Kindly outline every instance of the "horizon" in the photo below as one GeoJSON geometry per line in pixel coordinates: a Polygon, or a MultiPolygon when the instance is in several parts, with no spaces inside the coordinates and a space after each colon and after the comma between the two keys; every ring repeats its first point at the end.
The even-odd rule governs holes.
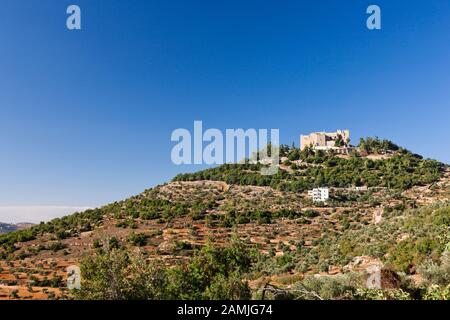
{"type": "MultiPolygon", "coordinates": [[[[99,208],[111,203],[104,203],[94,206],[77,206],[39,205],[35,206],[31,205],[23,206],[12,205],[6,206],[0,206],[0,217],[5,220],[0,220],[0,223],[3,223],[15,225],[22,223],[29,223],[38,224],[42,222],[48,222],[56,218],[59,218],[73,214],[77,212],[82,212],[91,209],[99,208]]],[[[172,180],[173,177],[166,181],[148,187],[140,191],[140,193],[147,189],[155,187],[172,180]]],[[[196,167],[210,168],[221,165],[196,165],[196,167]]],[[[121,201],[136,195],[134,194],[121,199],[117,199],[113,201],[121,201]]],[[[412,152],[421,155],[413,150],[408,150],[412,152]]],[[[441,161],[439,161],[449,166],[450,164],[441,161]]],[[[388,138],[380,137],[380,139],[386,139],[388,138]]],[[[296,144],[296,148],[300,146],[296,144]]],[[[287,145],[286,143],[279,143],[287,145]]],[[[438,161],[438,159],[432,159],[438,161]]]]}
{"type": "Polygon", "coordinates": [[[195,120],[202,120],[207,128],[280,128],[280,143],[299,145],[300,134],[349,128],[353,145],[362,137],[378,137],[388,139],[412,152],[450,164],[450,131],[447,126],[450,118],[450,60],[450,5],[449,1],[417,2],[412,7],[409,1],[375,1],[382,8],[382,30],[368,30],[365,25],[369,2],[345,3],[336,0],[311,3],[292,1],[276,6],[276,2],[239,1],[186,3],[181,0],[137,2],[131,5],[125,1],[106,3],[83,0],[75,1],[82,9],[82,30],[70,31],[66,28],[66,7],[73,2],[47,0],[32,8],[24,0],[7,0],[2,5],[0,16],[0,35],[4,40],[0,58],[2,92],[0,96],[0,147],[3,152],[0,162],[0,221],[18,218],[22,222],[31,222],[69,214],[71,210],[101,206],[133,195],[170,180],[179,173],[196,171],[208,167],[204,165],[174,165],[169,156],[174,143],[170,139],[171,132],[179,128],[191,129],[195,120]]]}

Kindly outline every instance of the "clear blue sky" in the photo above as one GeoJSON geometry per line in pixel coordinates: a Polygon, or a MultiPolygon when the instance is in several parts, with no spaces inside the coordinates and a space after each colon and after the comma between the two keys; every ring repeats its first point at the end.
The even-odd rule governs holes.
{"type": "Polygon", "coordinates": [[[95,206],[121,199],[168,180],[179,172],[194,171],[197,167],[172,165],[170,133],[177,128],[192,128],[194,120],[203,120],[204,126],[210,128],[280,128],[281,143],[297,142],[300,132],[349,128],[354,142],[362,136],[386,137],[420,154],[450,163],[450,4],[449,0],[393,1],[268,1],[238,0],[166,1],[44,0],[1,0],[0,9],[0,206],[95,206]],[[382,31],[371,31],[366,28],[366,7],[377,3],[382,9],[382,31]],[[66,30],[66,9],[69,4],[78,4],[82,11],[82,31],[66,30]]]}

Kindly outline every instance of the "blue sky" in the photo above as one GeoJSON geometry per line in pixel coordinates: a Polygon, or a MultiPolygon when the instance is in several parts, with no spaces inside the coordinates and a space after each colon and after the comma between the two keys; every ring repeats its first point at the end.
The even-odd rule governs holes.
{"type": "MultiPolygon", "coordinates": [[[[21,0],[2,0],[0,7],[0,207],[22,206],[25,213],[30,211],[30,221],[41,218],[33,207],[73,207],[96,206],[124,198],[170,179],[177,173],[198,170],[197,166],[174,166],[170,159],[171,148],[170,133],[177,128],[192,128],[194,120],[202,120],[205,128],[279,128],[282,143],[298,142],[300,132],[349,128],[354,142],[362,136],[386,137],[420,154],[450,163],[450,4],[448,0],[420,1],[242,1],[166,1],[44,0],[36,2],[21,0]],[[82,31],[66,30],[66,7],[71,4],[80,5],[82,12],[82,31]],[[371,4],[380,5],[382,12],[382,30],[372,32],[366,28],[366,8],[371,4]]],[[[8,216],[0,209],[0,221],[8,216]]]]}

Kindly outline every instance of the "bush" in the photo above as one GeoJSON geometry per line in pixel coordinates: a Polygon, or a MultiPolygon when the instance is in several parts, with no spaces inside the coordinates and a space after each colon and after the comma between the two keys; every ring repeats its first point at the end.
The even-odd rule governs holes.
{"type": "Polygon", "coordinates": [[[112,249],[119,249],[121,246],[119,240],[115,237],[111,237],[108,242],[109,248],[112,249]]]}
{"type": "Polygon", "coordinates": [[[54,242],[48,246],[47,249],[53,251],[53,252],[57,252],[57,251],[65,249],[67,246],[63,244],[60,242],[54,242]]]}
{"type": "Polygon", "coordinates": [[[355,275],[351,274],[346,275],[336,276],[310,276],[308,277],[300,283],[293,285],[297,293],[296,299],[316,300],[319,297],[323,299],[334,299],[343,298],[349,291],[353,292],[356,284],[355,275]]]}
{"type": "Polygon", "coordinates": [[[442,286],[446,286],[450,284],[450,251],[446,250],[443,254],[441,260],[441,264],[439,265],[433,261],[429,260],[425,262],[418,268],[420,273],[423,277],[425,281],[425,284],[429,286],[433,285],[442,286]]]}
{"type": "Polygon", "coordinates": [[[423,298],[425,300],[450,300],[450,285],[445,286],[431,285],[431,286],[427,288],[423,298]]]}
{"type": "Polygon", "coordinates": [[[196,252],[188,264],[176,267],[170,268],[156,262],[147,262],[142,255],[110,247],[97,252],[95,256],[85,258],[81,264],[82,285],[81,290],[72,292],[77,299],[110,299],[114,300],[131,299],[221,299],[225,300],[234,299],[247,299],[251,296],[249,288],[242,275],[250,270],[253,254],[246,249],[240,242],[234,241],[230,246],[222,248],[214,248],[207,246],[196,252]]]}
{"type": "Polygon", "coordinates": [[[311,218],[316,217],[320,214],[316,211],[311,209],[307,209],[309,210],[304,211],[303,215],[306,217],[311,218]]]}
{"type": "Polygon", "coordinates": [[[359,300],[410,300],[412,299],[409,293],[406,292],[401,289],[391,289],[387,290],[377,289],[357,288],[355,292],[347,295],[347,297],[352,299],[359,300]]]}
{"type": "Polygon", "coordinates": [[[147,240],[148,236],[147,235],[143,233],[139,233],[137,234],[133,232],[129,235],[128,240],[129,243],[134,246],[144,246],[147,244],[147,240]]]}

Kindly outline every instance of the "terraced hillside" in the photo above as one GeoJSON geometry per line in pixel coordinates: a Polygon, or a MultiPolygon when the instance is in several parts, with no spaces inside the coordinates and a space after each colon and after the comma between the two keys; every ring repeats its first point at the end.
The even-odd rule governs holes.
{"type": "Polygon", "coordinates": [[[139,298],[228,298],[259,297],[265,288],[270,291],[265,297],[313,298],[417,298],[442,297],[449,288],[445,278],[436,282],[436,274],[447,268],[445,257],[449,249],[450,191],[450,168],[434,160],[426,160],[392,144],[370,139],[370,144],[346,156],[283,147],[279,173],[273,176],[259,175],[260,164],[226,165],[191,174],[177,176],[172,182],[147,190],[132,198],[0,236],[0,299],[47,299],[76,297],[85,298],[134,298],[132,285],[126,280],[128,296],[109,295],[97,276],[103,271],[101,262],[116,256],[114,262],[137,255],[155,268],[141,273],[158,271],[170,283],[190,282],[191,296],[180,295],[180,289],[159,283],[157,291],[139,298]],[[82,265],[85,293],[69,292],[66,288],[67,268],[71,265],[82,265]],[[381,290],[367,288],[367,271],[374,268],[392,276],[389,285],[381,285],[381,290]],[[325,185],[331,187],[331,200],[323,204],[313,203],[306,192],[309,188],[325,185]],[[210,270],[206,261],[219,258],[222,268],[210,270]],[[252,259],[241,267],[243,252],[252,259]],[[180,278],[182,273],[190,275],[190,279],[180,278]],[[239,251],[233,249],[237,240],[239,251]],[[192,284],[193,279],[204,279],[192,284]]]}

